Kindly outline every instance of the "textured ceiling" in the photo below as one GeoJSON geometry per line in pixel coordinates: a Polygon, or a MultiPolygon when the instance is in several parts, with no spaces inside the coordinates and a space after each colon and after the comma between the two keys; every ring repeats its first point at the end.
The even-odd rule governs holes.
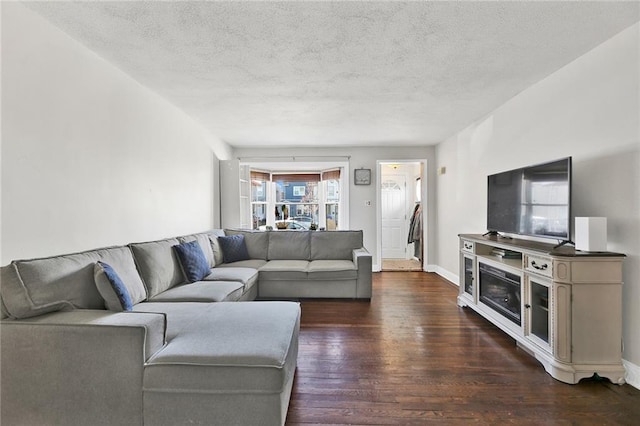
{"type": "Polygon", "coordinates": [[[186,1],[164,2],[62,2],[28,2],[26,5],[150,89],[160,94],[205,126],[213,135],[236,147],[275,146],[339,146],[418,145],[438,143],[495,109],[507,100],[639,20],[639,2],[344,2],[196,2],[186,1]]]}

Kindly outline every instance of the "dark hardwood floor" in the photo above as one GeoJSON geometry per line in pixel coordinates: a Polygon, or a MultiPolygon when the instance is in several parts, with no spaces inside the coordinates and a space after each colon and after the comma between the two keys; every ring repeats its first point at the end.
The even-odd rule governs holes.
{"type": "Polygon", "coordinates": [[[474,423],[483,424],[640,425],[640,391],[629,385],[615,385],[603,380],[584,380],[574,386],[554,380],[534,358],[517,348],[514,341],[474,312],[456,305],[457,287],[436,275],[422,272],[385,272],[374,274],[374,296],[371,303],[359,301],[317,300],[303,301],[298,367],[286,425],[311,424],[387,424],[404,425],[436,422],[448,424],[474,423]]]}

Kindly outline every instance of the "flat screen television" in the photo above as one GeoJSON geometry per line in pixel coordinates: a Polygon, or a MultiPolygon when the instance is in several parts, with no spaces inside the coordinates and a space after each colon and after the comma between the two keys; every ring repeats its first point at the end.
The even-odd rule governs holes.
{"type": "Polygon", "coordinates": [[[500,232],[570,241],[571,229],[571,187],[572,161],[570,156],[562,159],[494,174],[488,176],[487,231],[494,234],[500,232]]]}

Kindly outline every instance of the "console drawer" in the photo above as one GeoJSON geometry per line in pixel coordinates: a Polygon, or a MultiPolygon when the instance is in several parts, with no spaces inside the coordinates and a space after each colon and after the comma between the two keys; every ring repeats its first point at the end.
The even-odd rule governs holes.
{"type": "Polygon", "coordinates": [[[470,241],[462,240],[462,251],[469,253],[474,253],[474,243],[470,241]]]}
{"type": "Polygon", "coordinates": [[[552,261],[550,258],[526,255],[526,264],[525,269],[530,272],[531,272],[548,277],[552,277],[553,275],[552,261]]]}

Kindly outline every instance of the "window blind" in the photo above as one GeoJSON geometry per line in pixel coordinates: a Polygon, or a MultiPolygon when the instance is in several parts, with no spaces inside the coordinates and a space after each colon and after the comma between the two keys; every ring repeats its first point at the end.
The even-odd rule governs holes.
{"type": "Polygon", "coordinates": [[[272,181],[300,182],[320,182],[320,173],[314,173],[302,174],[298,173],[294,174],[278,174],[274,173],[272,176],[272,181]]]}
{"type": "Polygon", "coordinates": [[[322,174],[322,179],[323,181],[330,180],[339,180],[340,178],[340,169],[336,169],[336,170],[323,171],[322,174]]]}
{"type": "Polygon", "coordinates": [[[252,170],[250,172],[250,177],[253,182],[253,180],[262,181],[270,181],[270,173],[263,172],[252,170]]]}

